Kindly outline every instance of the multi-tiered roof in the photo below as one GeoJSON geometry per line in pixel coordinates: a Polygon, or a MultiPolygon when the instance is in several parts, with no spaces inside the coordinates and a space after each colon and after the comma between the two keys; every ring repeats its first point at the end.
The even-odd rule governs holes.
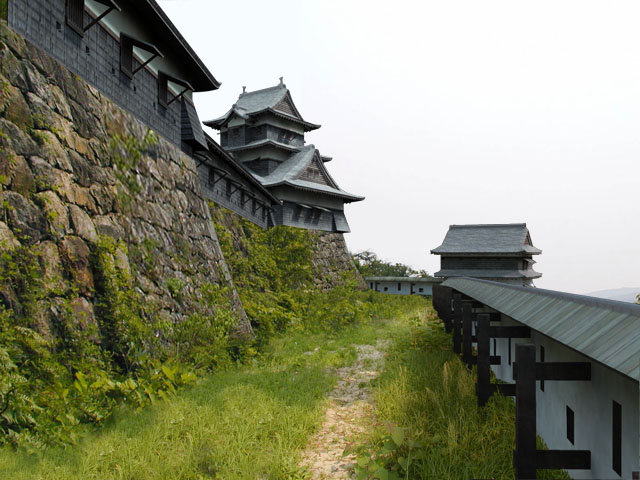
{"type": "Polygon", "coordinates": [[[365,199],[342,190],[328,172],[325,163],[331,161],[330,157],[322,156],[314,145],[305,145],[304,134],[321,126],[304,120],[293,102],[290,92],[281,80],[280,85],[252,92],[243,91],[238,100],[226,114],[204,124],[220,131],[222,147],[246,168],[283,203],[274,207],[274,225],[289,225],[318,230],[348,232],[349,228],[344,213],[344,204],[365,199]]]}

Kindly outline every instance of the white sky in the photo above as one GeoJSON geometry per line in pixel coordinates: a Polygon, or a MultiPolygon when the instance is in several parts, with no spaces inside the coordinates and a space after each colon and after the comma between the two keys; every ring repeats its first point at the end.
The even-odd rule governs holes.
{"type": "Polygon", "coordinates": [[[164,9],[222,85],[218,91],[195,95],[201,120],[222,116],[236,100],[244,84],[250,91],[275,85],[282,75],[304,119],[324,126],[305,138],[334,160],[326,166],[342,188],[368,198],[346,207],[352,233],[345,237],[352,252],[370,248],[383,258],[436,272],[440,259],[428,252],[440,244],[450,224],[527,222],[535,246],[544,250],[535,268],[544,274],[537,286],[578,293],[640,284],[640,1],[597,1],[439,0],[435,1],[293,0],[159,0],[164,9]]]}

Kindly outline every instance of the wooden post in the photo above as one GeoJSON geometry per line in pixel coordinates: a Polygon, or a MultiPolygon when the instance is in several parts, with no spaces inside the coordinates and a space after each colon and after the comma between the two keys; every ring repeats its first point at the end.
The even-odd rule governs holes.
{"type": "Polygon", "coordinates": [[[536,358],[535,344],[517,344],[516,349],[516,362],[515,369],[517,373],[516,390],[516,449],[514,453],[514,463],[516,480],[525,480],[536,479],[536,390],[536,380],[535,376],[536,358]]]}
{"type": "Polygon", "coordinates": [[[453,349],[456,354],[461,354],[461,334],[462,312],[462,303],[460,294],[454,294],[453,297],[453,349]]]}
{"type": "Polygon", "coordinates": [[[477,342],[477,378],[476,389],[477,401],[479,406],[484,406],[488,400],[490,393],[489,389],[490,381],[490,346],[489,331],[490,317],[486,314],[480,314],[477,318],[476,330],[477,342]]]}
{"type": "Polygon", "coordinates": [[[462,309],[462,326],[463,334],[462,332],[463,342],[463,361],[470,370],[473,364],[472,355],[472,305],[464,301],[462,309]]]}
{"type": "Polygon", "coordinates": [[[443,287],[442,304],[443,310],[443,314],[442,318],[445,325],[445,329],[446,333],[450,333],[452,330],[452,324],[451,320],[452,314],[452,289],[447,287],[443,287]]]}

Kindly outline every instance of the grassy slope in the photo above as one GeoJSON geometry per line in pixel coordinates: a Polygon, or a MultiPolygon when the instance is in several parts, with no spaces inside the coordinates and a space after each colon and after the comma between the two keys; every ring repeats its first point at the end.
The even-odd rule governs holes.
{"type": "MultiPolygon", "coordinates": [[[[475,392],[475,370],[471,373],[454,354],[451,347],[451,337],[445,333],[442,324],[435,319],[435,313],[431,311],[421,322],[415,323],[412,329],[405,329],[390,351],[385,370],[380,378],[375,392],[379,420],[407,428],[407,437],[422,444],[410,453],[415,459],[409,469],[408,479],[461,479],[478,478],[513,479],[512,453],[515,443],[515,405],[510,398],[494,396],[483,409],[477,407],[475,392]]],[[[387,427],[381,427],[371,434],[367,452],[378,452],[382,438],[388,433],[387,427]]],[[[569,479],[564,472],[539,471],[539,478],[569,479]]],[[[392,467],[400,455],[410,459],[406,446],[394,455],[388,456],[387,465],[392,467]]]]}
{"type": "MultiPolygon", "coordinates": [[[[333,388],[335,378],[326,367],[338,367],[352,362],[357,357],[352,344],[374,344],[378,338],[396,338],[406,329],[406,322],[399,321],[389,322],[375,320],[332,332],[328,330],[322,333],[292,332],[274,337],[266,348],[265,354],[250,365],[213,375],[175,397],[137,414],[122,410],[105,429],[88,437],[78,446],[64,450],[55,448],[38,457],[21,456],[9,451],[0,452],[0,478],[25,479],[169,479],[173,480],[209,478],[244,479],[266,478],[289,479],[304,478],[297,465],[299,451],[324,418],[325,394],[333,388]]],[[[403,302],[408,313],[425,306],[423,299],[406,297],[402,300],[395,298],[392,303],[403,302]]]]}

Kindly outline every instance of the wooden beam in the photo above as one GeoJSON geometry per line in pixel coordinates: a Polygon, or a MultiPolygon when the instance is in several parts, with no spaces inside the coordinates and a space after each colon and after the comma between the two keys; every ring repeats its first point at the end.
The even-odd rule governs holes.
{"type": "Polygon", "coordinates": [[[531,334],[531,329],[526,326],[493,326],[489,328],[489,334],[491,338],[530,338],[531,334]]]}
{"type": "Polygon", "coordinates": [[[536,450],[536,468],[541,469],[591,469],[591,452],[588,450],[536,450]]]}
{"type": "Polygon", "coordinates": [[[535,345],[529,344],[517,344],[516,349],[516,356],[517,364],[514,364],[514,371],[519,375],[516,384],[516,449],[514,453],[514,464],[516,480],[528,480],[537,478],[536,473],[536,381],[534,373],[536,361],[536,354],[535,345]]]}
{"type": "MultiPolygon", "coordinates": [[[[535,379],[547,381],[591,381],[591,363],[587,362],[547,362],[541,363],[539,362],[535,364],[535,379]]],[[[518,369],[515,361],[513,365],[513,378],[517,381],[518,369]]]]}
{"type": "Polygon", "coordinates": [[[489,315],[490,317],[490,321],[494,322],[498,322],[501,321],[501,314],[496,312],[490,313],[482,313],[474,312],[473,314],[475,318],[473,319],[477,321],[477,316],[480,315],[489,315]]]}
{"type": "Polygon", "coordinates": [[[452,330],[452,320],[451,322],[452,314],[452,289],[447,287],[443,287],[443,320],[445,324],[445,329],[446,333],[450,333],[452,330]]]}

